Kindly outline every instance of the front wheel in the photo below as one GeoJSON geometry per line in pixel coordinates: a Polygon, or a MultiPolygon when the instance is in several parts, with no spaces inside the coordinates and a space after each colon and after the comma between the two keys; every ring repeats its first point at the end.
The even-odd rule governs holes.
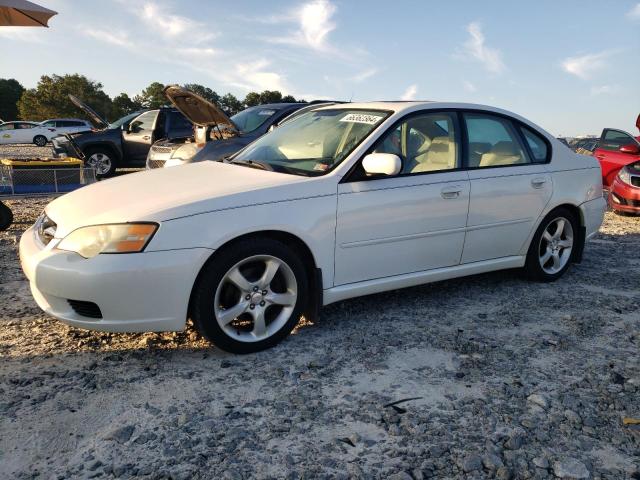
{"type": "Polygon", "coordinates": [[[33,142],[36,146],[41,147],[42,147],[46,146],[47,142],[47,138],[45,136],[41,135],[38,135],[34,137],[33,142]]]}
{"type": "Polygon", "coordinates": [[[579,231],[576,219],[572,212],[565,208],[558,208],[547,215],[538,228],[532,240],[527,256],[525,267],[526,274],[532,279],[545,282],[554,281],[563,275],[569,267],[575,251],[578,251],[579,231]]]}
{"type": "Polygon", "coordinates": [[[87,166],[94,168],[97,176],[99,178],[109,177],[115,173],[116,163],[113,153],[109,149],[97,147],[99,148],[90,148],[85,153],[86,162],[87,166]]]}
{"type": "Polygon", "coordinates": [[[242,354],[256,352],[273,346],[289,335],[299,320],[308,302],[308,278],[304,264],[296,254],[279,241],[268,239],[248,239],[231,246],[217,253],[204,267],[195,286],[192,307],[192,318],[196,327],[203,336],[225,351],[242,354]]]}

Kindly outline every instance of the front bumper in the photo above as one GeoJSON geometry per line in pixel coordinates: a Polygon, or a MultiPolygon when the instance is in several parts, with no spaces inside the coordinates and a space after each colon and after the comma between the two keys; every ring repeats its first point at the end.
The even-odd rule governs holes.
{"type": "Polygon", "coordinates": [[[616,178],[612,184],[608,199],[608,203],[611,208],[615,210],[631,213],[640,214],[640,187],[637,187],[625,184],[616,178]]]}
{"type": "Polygon", "coordinates": [[[25,274],[29,280],[32,293],[38,305],[47,313],[70,325],[95,330],[117,332],[173,331],[184,330],[191,291],[198,273],[213,251],[202,248],[126,254],[102,254],[88,260],[75,253],[55,249],[56,239],[45,247],[37,240],[32,226],[23,235],[20,242],[20,261],[25,274]],[[102,314],[102,318],[90,318],[77,313],[68,300],[96,303],[102,314]]]}

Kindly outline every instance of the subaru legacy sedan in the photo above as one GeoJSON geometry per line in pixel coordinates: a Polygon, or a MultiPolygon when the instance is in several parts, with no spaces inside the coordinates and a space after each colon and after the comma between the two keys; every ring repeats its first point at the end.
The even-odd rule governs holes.
{"type": "Polygon", "coordinates": [[[38,305],[48,313],[75,327],[117,332],[181,330],[190,317],[201,334],[223,350],[239,353],[255,352],[274,345],[288,335],[302,316],[315,319],[321,306],[352,297],[495,270],[521,268],[532,280],[553,281],[563,275],[573,262],[581,261],[585,241],[599,230],[605,208],[598,160],[577,155],[541,128],[519,116],[496,108],[469,104],[429,102],[378,102],[327,106],[304,114],[272,131],[224,162],[204,162],[123,176],[79,189],[50,203],[34,225],[25,232],[20,243],[21,262],[38,305]]]}

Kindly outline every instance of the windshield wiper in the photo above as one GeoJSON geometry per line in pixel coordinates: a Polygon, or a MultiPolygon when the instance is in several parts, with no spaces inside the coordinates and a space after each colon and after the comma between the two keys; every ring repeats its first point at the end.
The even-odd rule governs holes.
{"type": "Polygon", "coordinates": [[[264,170],[272,170],[265,163],[253,161],[254,160],[231,160],[227,163],[235,164],[248,167],[253,168],[264,170]]]}

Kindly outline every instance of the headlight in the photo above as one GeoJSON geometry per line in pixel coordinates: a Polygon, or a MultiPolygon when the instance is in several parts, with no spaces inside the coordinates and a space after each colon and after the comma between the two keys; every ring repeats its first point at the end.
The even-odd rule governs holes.
{"type": "Polygon", "coordinates": [[[619,170],[617,177],[625,184],[631,185],[631,176],[629,172],[626,168],[627,167],[624,167],[619,170]]]}
{"type": "Polygon", "coordinates": [[[197,153],[198,149],[195,143],[185,143],[178,148],[172,153],[171,158],[172,159],[188,160],[192,157],[197,153]]]}
{"type": "Polygon", "coordinates": [[[57,245],[58,249],[75,252],[86,258],[91,258],[102,253],[133,253],[142,252],[158,228],[158,224],[146,223],[137,224],[122,224],[98,225],[79,228],[68,235],[57,245]]]}

